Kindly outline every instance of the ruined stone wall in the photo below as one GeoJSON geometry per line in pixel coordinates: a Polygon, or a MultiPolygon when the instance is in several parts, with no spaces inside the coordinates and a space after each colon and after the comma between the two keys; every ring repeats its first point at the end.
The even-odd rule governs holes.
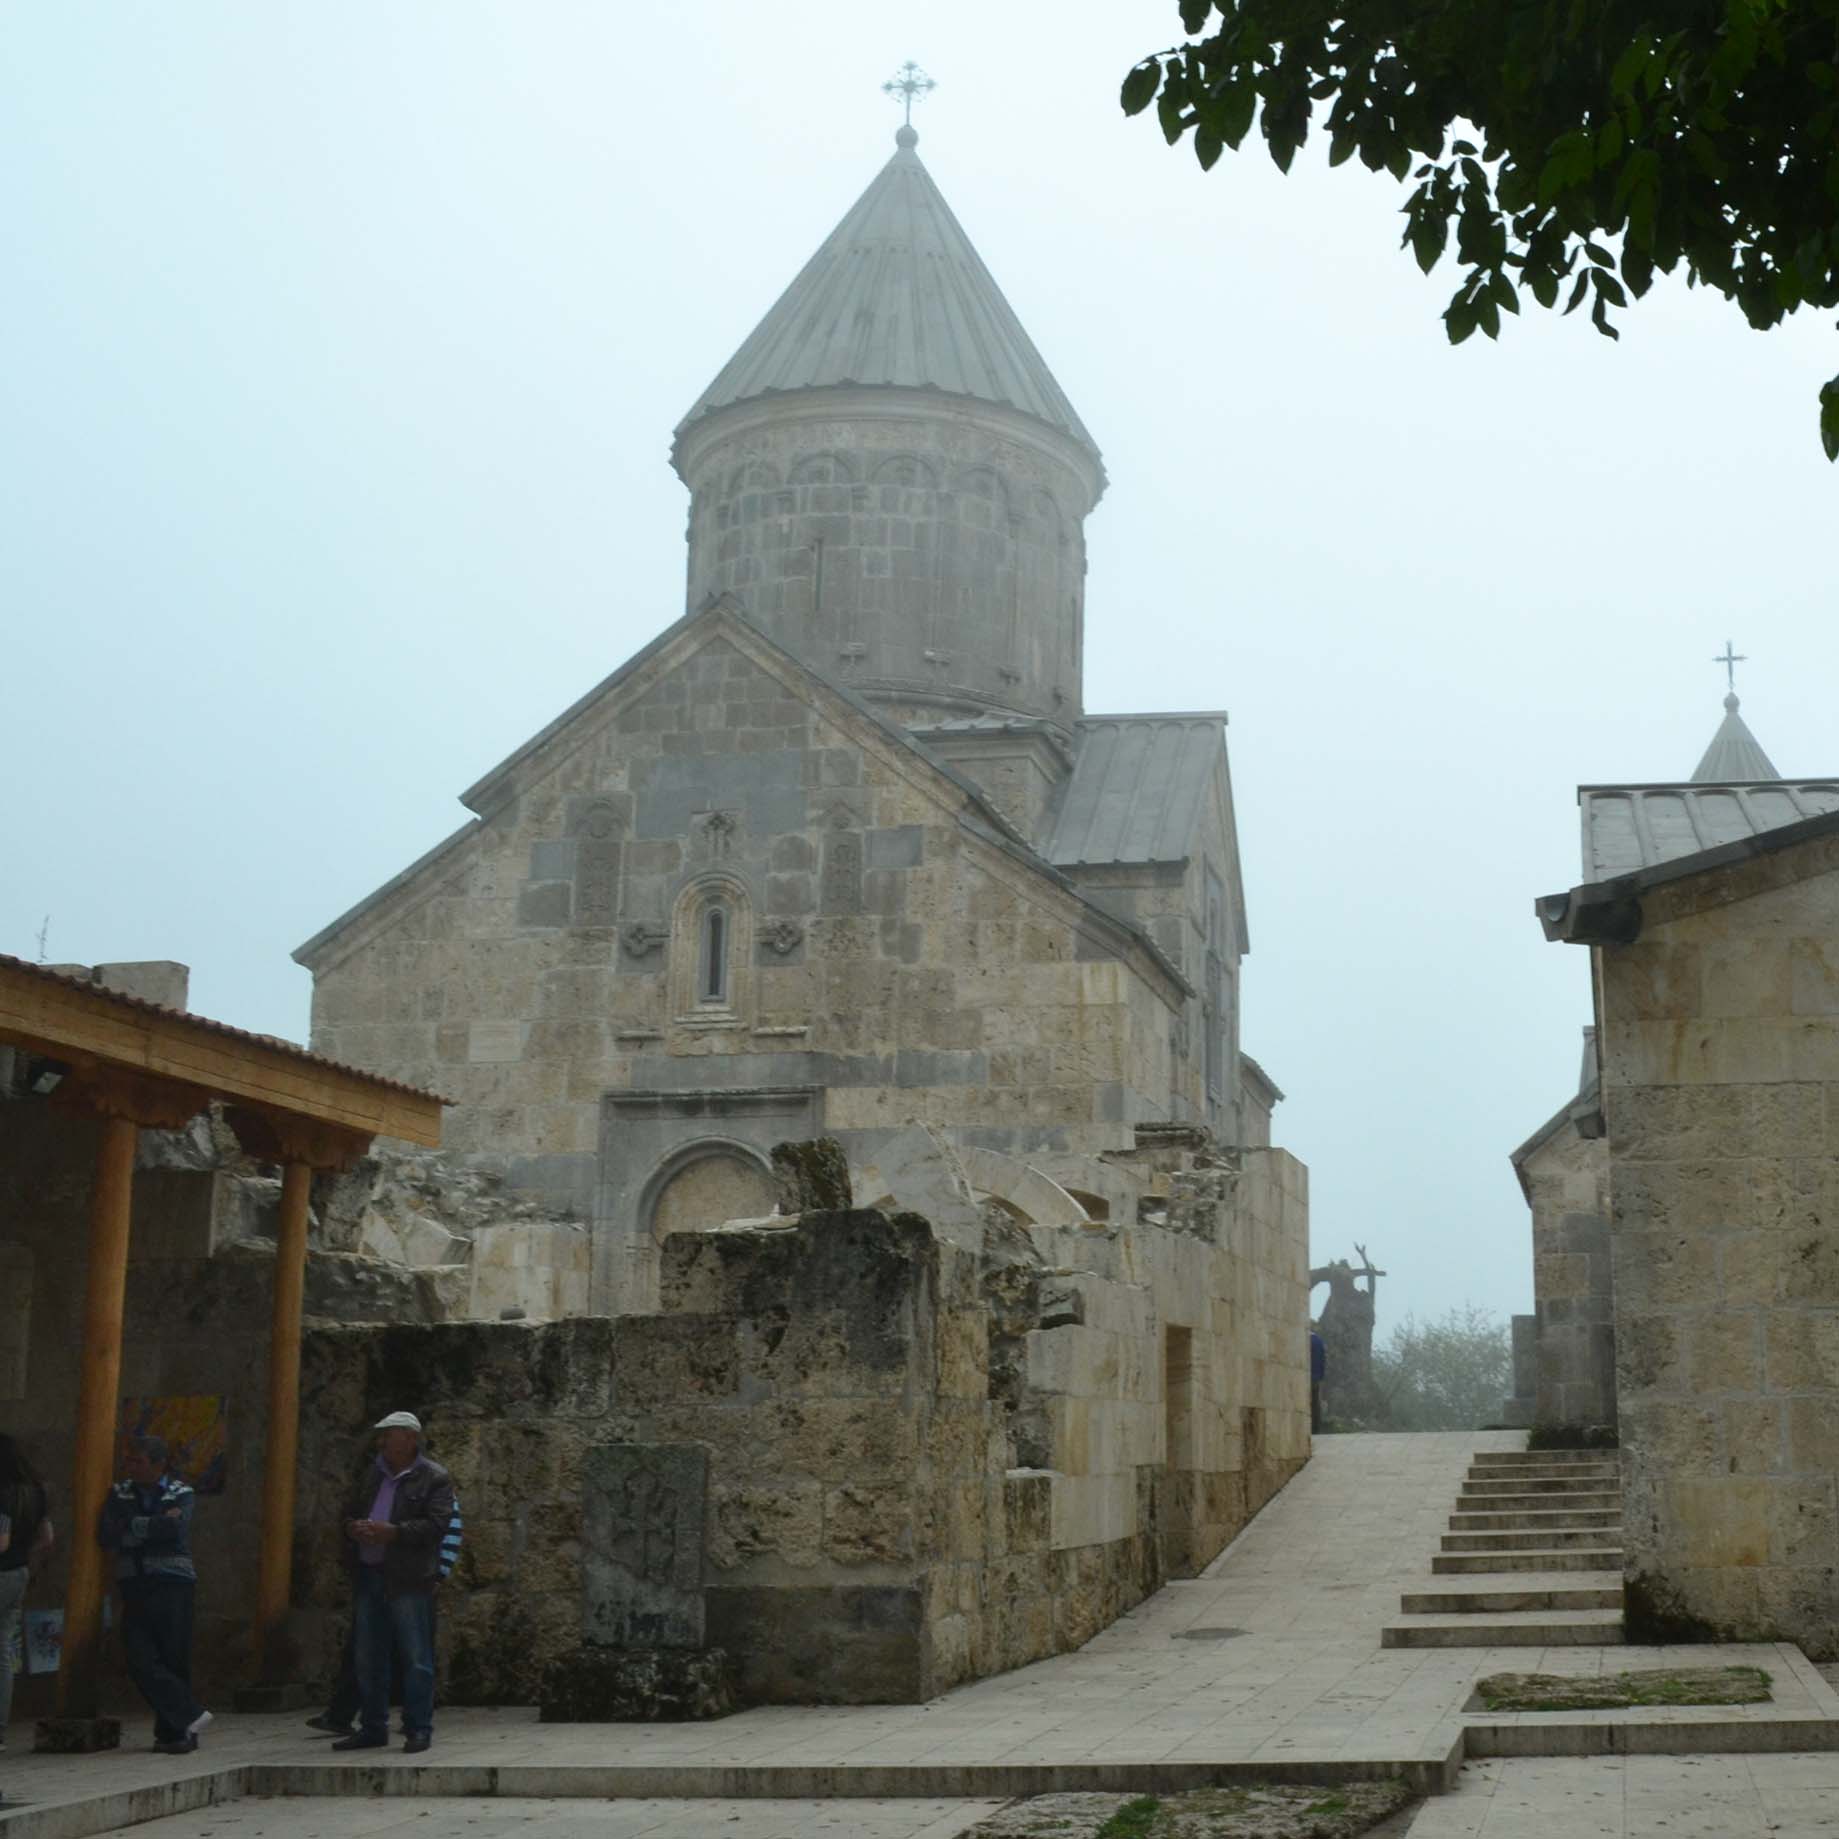
{"type": "Polygon", "coordinates": [[[1608,1213],[1609,1150],[1605,1138],[1583,1139],[1568,1118],[1519,1165],[1528,1194],[1533,1236],[1536,1337],[1532,1422],[1540,1426],[1610,1426],[1616,1423],[1614,1306],[1612,1244],[1608,1213]]]}
{"type": "Polygon", "coordinates": [[[1597,952],[1611,1182],[1617,1363],[1631,1637],[1789,1639],[1820,1659],[1839,1656],[1839,1004],[1839,844],[1804,844],[1644,895],[1644,930],[1635,944],[1597,952]]]}
{"type": "Polygon", "coordinates": [[[660,1314],[537,1326],[322,1328],[310,1340],[304,1501],[302,1639],[322,1670],[334,1661],[343,1621],[335,1505],[365,1425],[388,1408],[423,1412],[433,1453],[455,1470],[467,1521],[466,1552],[442,1600],[443,1681],[456,1701],[528,1702],[545,1665],[579,1641],[585,1601],[609,1578],[607,1556],[584,1543],[584,1462],[603,1446],[706,1451],[702,1587],[707,1638],[737,1655],[744,1696],[757,1702],[908,1700],[1078,1646],[1173,1575],[1195,1574],[1307,1457],[1300,1169],[1277,1152],[1244,1167],[1168,1174],[1159,1222],[1047,1230],[995,1224],[983,1246],[942,1237],[917,1215],[861,1210],[674,1235],[661,1256],[660,1314]]]}

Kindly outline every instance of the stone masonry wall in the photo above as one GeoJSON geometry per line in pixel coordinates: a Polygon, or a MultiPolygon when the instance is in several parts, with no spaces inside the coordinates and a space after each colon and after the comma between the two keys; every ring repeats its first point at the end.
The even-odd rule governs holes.
{"type": "Polygon", "coordinates": [[[310,960],[315,973],[313,1043],[319,1051],[450,1095],[447,1147],[557,1211],[595,1220],[594,1309],[650,1308],[649,1273],[627,1285],[622,1269],[635,1246],[649,1259],[648,1188],[658,1164],[626,1169],[607,1094],[708,1092],[708,1120],[679,1129],[681,1143],[721,1138],[721,1092],[821,1094],[821,1112],[780,1135],[832,1134],[861,1162],[889,1135],[919,1121],[1009,1153],[1127,1148],[1135,1120],[1202,1114],[1194,1052],[1172,1055],[1182,1025],[1180,986],[1084,901],[974,832],[960,792],[846,703],[821,693],[733,624],[690,628],[635,681],[478,801],[487,815],[434,869],[412,877],[310,960]],[[719,1001],[700,997],[698,919],[710,899],[726,902],[733,948],[730,980],[719,1001]]]}
{"type": "Polygon", "coordinates": [[[1615,1352],[1612,1241],[1608,1216],[1608,1145],[1604,1138],[1582,1139],[1568,1119],[1521,1164],[1521,1176],[1529,1192],[1533,1238],[1536,1335],[1533,1423],[1542,1426],[1612,1425],[1616,1423],[1615,1352]]]}
{"type": "Polygon", "coordinates": [[[466,1551],[442,1604],[443,1689],[458,1702],[528,1702],[545,1663],[578,1642],[586,1570],[582,1541],[582,1460],[598,1445],[699,1446],[708,1453],[704,1580],[708,1637],[738,1654],[745,1696],[759,1702],[910,1700],[1080,1645],[1164,1581],[1198,1571],[1307,1457],[1301,1169],[1279,1152],[1263,1152],[1244,1168],[1163,1180],[1167,1223],[993,1231],[984,1248],[941,1238],[918,1216],[865,1210],[674,1235],[663,1249],[659,1314],[548,1325],[322,1328],[311,1337],[302,1519],[302,1637],[321,1670],[334,1662],[343,1623],[335,1504],[368,1421],[404,1404],[425,1414],[432,1452],[454,1469],[467,1514],[466,1551]]]}
{"type": "Polygon", "coordinates": [[[1644,896],[1645,924],[1638,943],[1598,950],[1605,1109],[1610,1141],[1616,1332],[1631,1638],[1787,1639],[1819,1659],[1839,1656],[1839,953],[1839,844],[1823,840],[1692,879],[1644,896]]]}

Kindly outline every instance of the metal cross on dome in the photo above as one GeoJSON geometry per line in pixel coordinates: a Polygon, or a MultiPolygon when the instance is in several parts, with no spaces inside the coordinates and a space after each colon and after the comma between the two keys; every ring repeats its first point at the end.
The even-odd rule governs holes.
{"type": "Polygon", "coordinates": [[[911,113],[914,102],[921,99],[938,85],[914,61],[908,60],[899,69],[895,75],[881,86],[884,93],[904,103],[904,125],[911,126],[911,113]]]}
{"type": "Polygon", "coordinates": [[[1725,654],[1715,657],[1712,661],[1723,664],[1727,671],[1727,686],[1730,693],[1734,694],[1734,666],[1736,662],[1748,661],[1746,654],[1735,654],[1732,642],[1727,638],[1725,654]]]}

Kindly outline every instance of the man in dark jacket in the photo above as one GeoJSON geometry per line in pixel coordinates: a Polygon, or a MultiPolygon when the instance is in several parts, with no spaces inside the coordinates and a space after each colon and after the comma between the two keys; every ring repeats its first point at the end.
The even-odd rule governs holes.
{"type": "Polygon", "coordinates": [[[105,1499],[98,1525],[99,1544],[117,1554],[117,1573],[122,1603],[122,1636],[129,1675],[155,1712],[154,1748],[168,1754],[190,1754],[212,1716],[195,1699],[191,1687],[191,1652],[196,1573],[188,1546],[195,1497],[192,1488],[168,1470],[168,1447],[160,1437],[144,1436],[128,1438],[124,1458],[125,1477],[105,1499]]]}
{"type": "Polygon", "coordinates": [[[454,1514],[453,1485],[446,1470],[420,1453],[421,1423],[413,1414],[398,1410],[379,1420],[377,1460],[366,1468],[348,1499],[343,1524],[353,1581],[354,1657],[361,1697],[359,1730],[333,1744],[338,1751],[386,1746],[392,1655],[399,1662],[403,1681],[404,1751],[424,1752],[431,1742],[434,1668],[432,1610],[434,1589],[440,1575],[441,1545],[454,1514]]]}

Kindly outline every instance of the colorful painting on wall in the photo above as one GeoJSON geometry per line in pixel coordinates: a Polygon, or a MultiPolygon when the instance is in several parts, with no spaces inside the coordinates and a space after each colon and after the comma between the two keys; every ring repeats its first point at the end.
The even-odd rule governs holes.
{"type": "Polygon", "coordinates": [[[62,1609],[35,1609],[25,1611],[22,1620],[24,1671],[35,1676],[58,1672],[62,1646],[63,1614],[62,1609]]]}
{"type": "Polygon", "coordinates": [[[170,1467],[201,1495],[223,1494],[226,1484],[227,1452],[226,1402],[222,1395],[170,1395],[123,1398],[119,1422],[120,1436],[155,1435],[165,1440],[170,1450],[170,1467]]]}

